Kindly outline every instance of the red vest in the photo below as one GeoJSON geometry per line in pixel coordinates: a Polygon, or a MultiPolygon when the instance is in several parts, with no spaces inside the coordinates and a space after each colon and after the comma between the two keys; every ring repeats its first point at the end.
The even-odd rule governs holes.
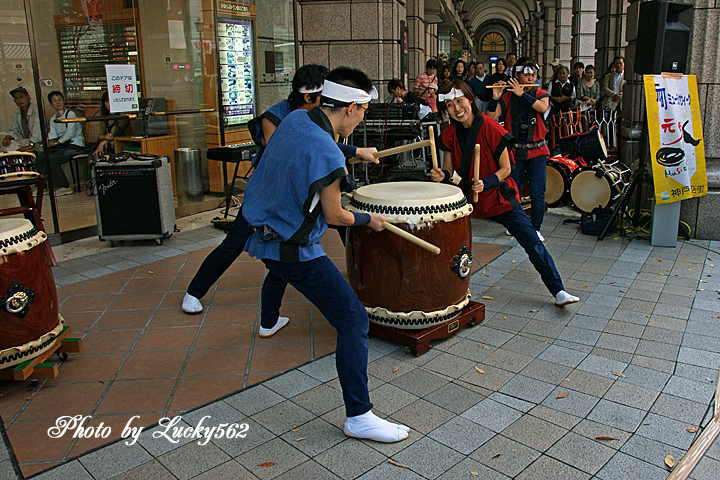
{"type": "MultiPolygon", "coordinates": [[[[481,145],[479,175],[481,179],[496,173],[499,168],[498,162],[495,156],[501,153],[505,145],[509,144],[512,139],[498,123],[483,114],[477,116],[470,130],[471,134],[480,122],[479,131],[476,140],[467,139],[467,148],[463,149],[459,144],[456,134],[456,125],[453,121],[446,127],[441,136],[442,144],[451,150],[453,169],[460,174],[464,149],[466,155],[474,156],[474,144],[481,145]]],[[[484,218],[499,215],[513,209],[512,204],[501,195],[500,188],[493,188],[478,194],[478,202],[472,202],[473,194],[469,187],[472,183],[471,179],[463,178],[460,187],[465,193],[473,207],[472,217],[484,218]]],[[[516,184],[509,176],[506,181],[509,186],[515,189],[516,197],[519,203],[516,184]]],[[[470,172],[474,172],[474,157],[471,163],[470,172]]]]}
{"type": "MultiPolygon", "coordinates": [[[[533,130],[532,142],[528,142],[524,139],[517,138],[514,128],[514,121],[517,121],[517,117],[513,108],[514,104],[520,99],[512,92],[506,92],[501,98],[502,102],[501,107],[504,113],[504,127],[508,132],[516,137],[516,157],[517,155],[517,146],[530,143],[538,146],[528,149],[527,158],[530,159],[550,154],[545,137],[547,133],[547,129],[542,115],[530,107],[530,111],[535,114],[534,119],[535,123],[528,127],[533,130]]],[[[534,97],[538,99],[548,96],[548,92],[534,86],[528,93],[532,95],[534,92],[534,97]]]]}

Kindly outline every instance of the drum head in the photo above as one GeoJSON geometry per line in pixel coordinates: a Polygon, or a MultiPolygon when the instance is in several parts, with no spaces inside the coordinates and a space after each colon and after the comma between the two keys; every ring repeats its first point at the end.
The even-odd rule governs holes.
{"type": "Polygon", "coordinates": [[[546,167],[546,183],[545,200],[548,204],[548,206],[553,207],[560,201],[565,191],[565,179],[561,171],[549,163],[546,167]]]}
{"type": "Polygon", "coordinates": [[[393,182],[367,185],[359,188],[353,196],[348,207],[350,211],[377,213],[387,217],[391,223],[408,223],[412,224],[425,223],[433,221],[450,221],[469,215],[472,211],[472,207],[460,188],[452,185],[430,182],[393,182]]]}
{"type": "Polygon", "coordinates": [[[610,182],[606,176],[597,177],[594,169],[584,169],[576,174],[573,179],[571,184],[570,191],[571,198],[575,206],[580,210],[584,212],[590,212],[596,207],[600,206],[605,207],[609,205],[612,195],[610,182]]]}
{"type": "Polygon", "coordinates": [[[28,152],[13,151],[11,152],[0,153],[0,161],[5,160],[3,157],[16,157],[21,160],[23,156],[31,157],[29,159],[25,159],[26,161],[35,159],[35,154],[28,152]]]}

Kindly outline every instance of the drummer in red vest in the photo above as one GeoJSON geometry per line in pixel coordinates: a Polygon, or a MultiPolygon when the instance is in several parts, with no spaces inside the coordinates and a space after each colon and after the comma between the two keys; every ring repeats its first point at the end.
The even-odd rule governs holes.
{"type": "Polygon", "coordinates": [[[545,241],[540,231],[544,216],[546,181],[546,161],[549,154],[548,142],[545,138],[547,131],[544,120],[549,110],[549,93],[536,86],[521,86],[525,85],[534,85],[537,79],[538,65],[528,57],[521,57],[514,68],[514,76],[509,81],[509,90],[503,93],[501,88],[493,88],[493,97],[488,106],[487,115],[494,120],[504,120],[504,128],[515,137],[514,153],[515,167],[511,175],[517,186],[522,188],[525,173],[526,173],[531,201],[531,223],[541,241],[545,241]]]}
{"type": "Polygon", "coordinates": [[[496,122],[480,112],[475,104],[473,92],[465,82],[455,79],[442,86],[438,98],[439,109],[446,109],[451,119],[450,125],[441,134],[439,146],[444,152],[443,167],[431,170],[432,181],[457,184],[471,200],[473,191],[478,193],[478,201],[473,203],[473,217],[488,218],[503,225],[514,236],[527,253],[532,264],[541,276],[543,282],[554,297],[557,306],[578,302],[579,298],[566,292],[553,260],[530,221],[520,207],[519,197],[515,182],[510,176],[512,169],[512,161],[509,151],[514,141],[513,137],[496,122]],[[475,144],[480,145],[479,179],[473,179],[475,144]]]}

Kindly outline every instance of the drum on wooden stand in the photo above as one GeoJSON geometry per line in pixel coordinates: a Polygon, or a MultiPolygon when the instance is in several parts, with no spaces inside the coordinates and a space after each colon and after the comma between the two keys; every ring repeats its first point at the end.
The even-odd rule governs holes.
{"type": "Polygon", "coordinates": [[[581,156],[587,161],[593,161],[606,159],[608,155],[606,145],[604,139],[596,125],[587,132],[573,135],[559,139],[560,150],[563,155],[577,156],[581,156]]]}
{"type": "Polygon", "coordinates": [[[35,154],[28,152],[22,152],[16,151],[14,152],[0,153],[0,190],[6,190],[18,187],[35,184],[41,175],[34,170],[34,166],[35,154]]]}
{"type": "Polygon", "coordinates": [[[626,184],[629,180],[631,171],[618,161],[612,164],[601,163],[605,168],[604,170],[600,164],[592,166],[580,167],[575,173],[570,186],[570,194],[572,202],[578,209],[584,212],[590,212],[596,207],[610,207],[621,196],[626,184]]]}
{"type": "Polygon", "coordinates": [[[29,220],[11,218],[0,220],[0,369],[11,367],[35,357],[52,347],[63,326],[63,319],[58,313],[58,302],[56,288],[48,257],[41,245],[47,238],[45,233],[36,229],[29,220]]]}
{"type": "Polygon", "coordinates": [[[578,166],[576,162],[568,158],[562,157],[549,157],[546,162],[546,181],[545,200],[549,207],[554,207],[562,203],[568,203],[570,199],[570,186],[573,175],[578,166]]]}
{"type": "Polygon", "coordinates": [[[347,232],[346,255],[348,281],[367,310],[371,322],[401,329],[424,329],[444,322],[454,317],[471,300],[469,288],[472,239],[470,216],[472,208],[462,191],[455,186],[437,183],[396,182],[363,186],[356,191],[347,208],[352,211],[381,214],[398,227],[441,248],[441,254],[435,255],[386,230],[377,233],[366,226],[349,228],[347,232]]]}

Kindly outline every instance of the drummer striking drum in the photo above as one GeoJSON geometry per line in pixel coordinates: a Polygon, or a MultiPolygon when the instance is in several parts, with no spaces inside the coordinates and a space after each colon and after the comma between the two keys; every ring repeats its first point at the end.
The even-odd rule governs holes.
{"type": "Polygon", "coordinates": [[[443,169],[432,169],[432,181],[459,184],[469,198],[470,191],[478,193],[478,201],[473,203],[473,217],[488,218],[501,224],[514,236],[525,250],[549,291],[555,298],[555,305],[562,306],[580,301],[578,297],[570,295],[565,291],[559,274],[549,253],[538,236],[530,221],[520,207],[519,197],[515,183],[510,177],[512,161],[507,150],[512,146],[513,139],[501,126],[478,110],[474,100],[474,94],[467,84],[459,80],[454,80],[442,87],[438,100],[439,107],[447,109],[452,122],[441,134],[440,148],[445,151],[443,169]],[[473,169],[473,155],[476,144],[480,146],[479,179],[471,180],[470,173],[473,169]]]}
{"type": "Polygon", "coordinates": [[[243,214],[255,231],[245,246],[249,254],[263,261],[269,270],[262,288],[262,316],[273,322],[278,318],[280,303],[286,282],[291,284],[314,304],[337,331],[336,364],[348,418],[343,430],[347,436],[385,442],[394,442],[406,439],[410,428],[390,423],[372,414],[367,384],[368,335],[369,323],[365,309],[339,271],[324,253],[320,240],[330,224],[349,226],[366,225],[379,232],[385,218],[377,214],[353,213],[344,210],[341,205],[341,183],[346,177],[344,156],[332,138],[336,132],[346,138],[363,118],[370,100],[377,97],[377,92],[363,71],[340,66],[329,73],[324,83],[320,106],[308,111],[298,109],[287,116],[272,135],[249,180],[244,199],[243,214]]]}

